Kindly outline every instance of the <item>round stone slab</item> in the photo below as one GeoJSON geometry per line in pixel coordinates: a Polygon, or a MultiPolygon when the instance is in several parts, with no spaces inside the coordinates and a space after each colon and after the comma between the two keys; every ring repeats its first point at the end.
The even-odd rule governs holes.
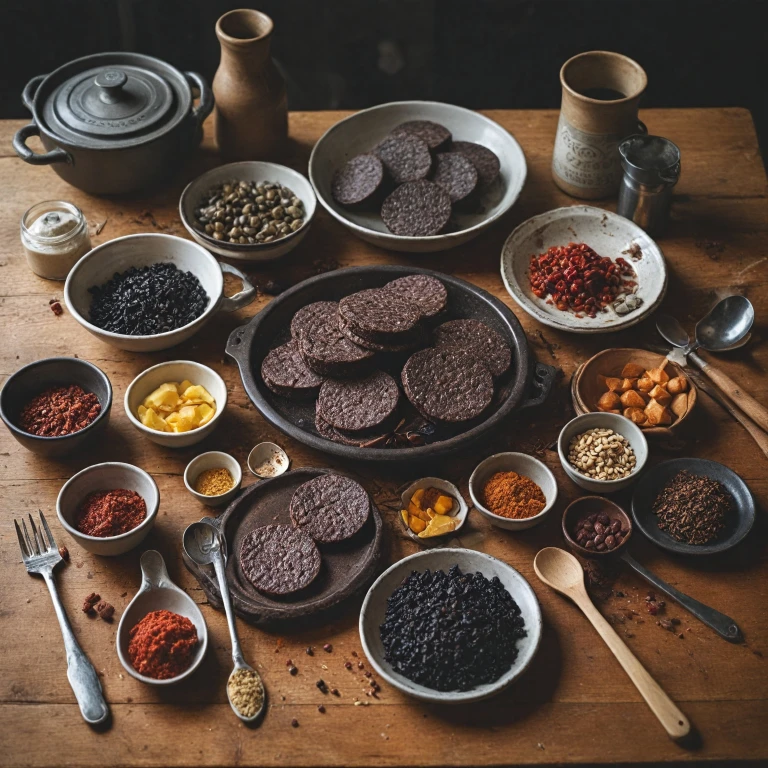
{"type": "Polygon", "coordinates": [[[431,348],[416,353],[409,358],[402,371],[402,380],[406,395],[415,408],[426,418],[432,421],[455,423],[469,420],[479,415],[492,401],[494,389],[492,376],[487,367],[465,353],[431,348]]]}
{"type": "Polygon", "coordinates": [[[393,415],[399,403],[399,390],[395,381],[388,373],[376,371],[363,378],[344,380],[328,379],[321,387],[317,403],[317,413],[333,427],[350,432],[359,432],[376,428],[393,415]]]}
{"type": "Polygon", "coordinates": [[[430,181],[423,180],[401,185],[384,200],[381,211],[382,221],[393,234],[413,237],[432,236],[442,232],[448,224],[452,211],[450,197],[444,189],[430,181]]]}
{"type": "Polygon", "coordinates": [[[480,187],[486,187],[496,181],[500,173],[500,161],[496,154],[485,146],[471,142],[459,141],[452,144],[451,148],[452,152],[461,154],[467,157],[477,170],[479,183],[480,187]]]}
{"type": "Polygon", "coordinates": [[[416,120],[403,123],[399,125],[391,131],[391,136],[398,136],[411,135],[419,138],[426,142],[431,151],[438,151],[451,143],[452,136],[449,130],[440,124],[431,121],[423,120],[416,120]]]}
{"type": "Polygon", "coordinates": [[[262,379],[267,387],[276,394],[291,398],[309,398],[316,395],[324,379],[308,367],[300,353],[297,341],[293,339],[287,343],[270,351],[263,360],[261,368],[262,379]]]}
{"type": "Polygon", "coordinates": [[[508,370],[511,364],[512,349],[498,332],[481,322],[473,319],[460,319],[446,322],[436,328],[433,334],[433,346],[438,349],[443,349],[461,351],[468,353],[485,364],[494,376],[500,376],[508,370]]]}
{"type": "Polygon", "coordinates": [[[373,154],[362,154],[352,158],[341,168],[334,173],[331,186],[332,197],[341,205],[348,206],[359,205],[373,196],[380,187],[384,178],[384,168],[380,158],[373,154]]]}
{"type": "Polygon", "coordinates": [[[293,524],[317,542],[324,543],[336,543],[350,538],[362,528],[369,516],[371,504],[367,493],[361,485],[350,478],[336,474],[323,474],[297,487],[290,502],[290,514],[293,524]]]}
{"type": "Polygon", "coordinates": [[[478,182],[478,173],[471,161],[462,154],[456,152],[440,153],[435,158],[431,180],[447,192],[452,203],[460,202],[469,196],[475,189],[478,182]]]}
{"type": "Polygon", "coordinates": [[[411,134],[398,137],[390,136],[385,139],[375,148],[374,152],[382,162],[385,169],[388,174],[397,185],[426,178],[432,168],[432,159],[427,143],[411,134]]]}
{"type": "Polygon", "coordinates": [[[239,554],[241,567],[245,575],[257,590],[272,595],[283,595],[293,593],[305,588],[318,576],[321,565],[321,557],[316,545],[312,538],[302,531],[287,525],[269,525],[252,530],[242,541],[239,554]]]}
{"type": "Polygon", "coordinates": [[[351,331],[359,336],[375,341],[400,343],[403,334],[407,334],[415,329],[421,318],[421,313],[418,307],[406,298],[395,293],[381,289],[365,289],[344,298],[339,303],[339,317],[348,324],[351,331]]]}
{"type": "Polygon", "coordinates": [[[396,279],[385,285],[383,290],[394,293],[409,300],[419,308],[424,317],[433,317],[445,309],[447,302],[447,291],[445,285],[438,279],[429,275],[419,274],[413,274],[396,279]]]}

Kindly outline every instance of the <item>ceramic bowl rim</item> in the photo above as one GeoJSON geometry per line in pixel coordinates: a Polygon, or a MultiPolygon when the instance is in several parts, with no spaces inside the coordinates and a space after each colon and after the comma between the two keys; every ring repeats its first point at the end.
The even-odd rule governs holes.
{"type": "MultiPolygon", "coordinates": [[[[516,569],[505,561],[481,551],[459,547],[446,547],[444,548],[426,549],[405,557],[393,563],[380,574],[367,591],[360,611],[358,623],[358,632],[365,655],[378,674],[391,685],[407,695],[421,700],[435,703],[464,704],[495,696],[514,682],[529,668],[536,656],[541,644],[543,633],[543,617],[538,597],[527,579],[516,569]],[[364,626],[365,620],[374,592],[391,572],[404,564],[420,558],[433,557],[450,552],[458,552],[480,560],[497,562],[514,573],[530,592],[534,626],[525,625],[533,639],[532,651],[525,663],[519,666],[513,665],[508,672],[514,672],[508,679],[501,682],[506,674],[490,685],[490,689],[479,695],[476,688],[469,691],[459,691],[443,692],[425,688],[429,693],[418,692],[411,690],[381,666],[376,656],[369,647],[364,626]]],[[[409,680],[408,684],[419,685],[409,680]]]]}
{"type": "Polygon", "coordinates": [[[512,522],[527,522],[541,519],[550,511],[558,499],[559,493],[558,483],[554,474],[542,461],[527,453],[516,451],[503,451],[487,457],[477,464],[470,476],[468,483],[469,493],[474,505],[481,513],[486,515],[491,519],[507,523],[512,522]],[[476,499],[474,488],[478,471],[484,465],[502,456],[509,456],[516,457],[523,456],[538,464],[543,471],[548,475],[555,488],[553,497],[538,514],[530,517],[517,519],[505,517],[492,512],[479,502],[479,495],[476,499]]]}
{"type": "MultiPolygon", "coordinates": [[[[612,488],[621,483],[625,483],[630,479],[637,479],[647,462],[650,452],[647,439],[640,428],[630,420],[618,414],[613,414],[602,412],[589,412],[574,417],[564,425],[558,436],[557,442],[558,454],[563,468],[569,476],[572,472],[585,481],[602,485],[607,488],[612,488]],[[635,453],[637,461],[635,469],[628,475],[614,480],[600,480],[580,473],[569,464],[563,449],[564,436],[567,430],[578,420],[596,418],[613,417],[608,419],[609,424],[615,419],[622,419],[622,424],[628,424],[630,431],[637,430],[633,434],[636,439],[639,435],[638,442],[645,447],[645,455],[641,462],[637,454],[635,442],[619,428],[609,427],[623,436],[629,443],[635,453]]],[[[592,429],[601,427],[595,426],[584,429],[592,429]]]]}
{"type": "Polygon", "coordinates": [[[76,473],[66,481],[59,491],[56,502],[57,517],[64,528],[75,539],[79,538],[91,542],[116,542],[123,541],[134,535],[141,530],[151,527],[158,513],[160,500],[160,492],[156,482],[148,472],[135,465],[124,462],[102,462],[88,466],[76,473]],[[86,534],[79,531],[66,520],[61,509],[61,499],[64,494],[77,478],[89,474],[97,474],[109,467],[118,467],[144,476],[155,489],[157,499],[151,510],[148,506],[145,518],[139,525],[124,533],[114,536],[99,537],[86,534]]]}
{"type": "Polygon", "coordinates": [[[206,503],[212,500],[223,499],[226,495],[238,490],[242,483],[243,474],[239,462],[230,454],[224,451],[210,450],[199,454],[190,460],[186,466],[183,475],[183,481],[186,488],[197,500],[206,503]],[[194,489],[188,479],[190,468],[200,459],[210,455],[225,456],[233,462],[237,467],[237,473],[238,477],[233,478],[235,481],[232,488],[219,494],[211,495],[201,494],[194,489]]]}
{"type": "MultiPolygon", "coordinates": [[[[71,269],[64,285],[64,296],[66,305],[76,321],[95,335],[122,341],[144,341],[170,338],[175,334],[188,330],[193,326],[207,322],[218,309],[224,288],[223,274],[220,265],[213,255],[197,242],[171,234],[146,232],[121,236],[104,242],[82,256],[71,269]],[[195,249],[198,254],[210,262],[214,263],[220,274],[220,284],[216,296],[209,295],[209,302],[202,314],[188,323],[172,330],[155,334],[137,335],[115,333],[95,326],[80,313],[71,299],[71,286],[78,277],[78,273],[95,254],[107,250],[116,243],[128,240],[135,240],[145,238],[161,238],[173,240],[195,249]]],[[[163,257],[159,257],[153,263],[161,263],[163,257]]]]}
{"type": "Polygon", "coordinates": [[[460,106],[438,101],[413,99],[387,102],[354,112],[338,121],[324,132],[314,145],[308,163],[309,177],[318,201],[333,218],[358,233],[363,233],[400,243],[419,243],[430,242],[459,244],[468,235],[476,235],[508,212],[518,201],[525,185],[528,173],[526,157],[521,145],[513,135],[497,122],[477,111],[460,106]],[[494,130],[501,129],[516,147],[522,161],[519,169],[520,177],[516,191],[508,205],[485,219],[469,227],[453,232],[424,236],[407,236],[375,230],[360,225],[338,213],[325,199],[315,178],[315,165],[319,147],[329,136],[347,122],[357,118],[364,113],[370,113],[384,109],[414,105],[422,105],[446,107],[493,126],[494,130]]]}
{"type": "Polygon", "coordinates": [[[173,360],[155,364],[139,373],[127,386],[124,397],[124,409],[132,425],[144,434],[151,438],[162,436],[171,440],[188,436],[196,433],[199,435],[201,430],[216,423],[223,413],[228,403],[228,395],[226,384],[221,376],[210,367],[192,360],[173,360]],[[216,403],[216,412],[208,423],[190,431],[177,433],[161,432],[145,427],[131,411],[129,407],[129,398],[133,391],[134,385],[138,384],[139,380],[151,371],[174,364],[183,364],[205,369],[218,379],[224,391],[224,404],[216,403]]]}
{"type": "Polygon", "coordinates": [[[10,375],[0,390],[0,417],[6,426],[13,434],[45,444],[53,444],[72,438],[82,436],[91,431],[109,414],[113,403],[113,389],[109,378],[103,371],[90,361],[79,358],[61,356],[44,358],[26,364],[10,375]],[[53,436],[41,436],[26,432],[12,422],[6,411],[4,401],[6,388],[12,380],[29,372],[36,367],[46,364],[72,362],[90,367],[103,381],[106,385],[107,395],[106,401],[96,418],[82,429],[65,435],[53,436]]]}
{"type": "MultiPolygon", "coordinates": [[[[197,176],[184,187],[179,199],[179,213],[183,226],[194,236],[198,236],[213,247],[229,250],[236,254],[241,254],[253,251],[267,251],[275,249],[287,243],[299,235],[306,233],[313,221],[317,212],[318,200],[314,184],[303,174],[288,166],[267,161],[253,160],[248,160],[223,164],[210,169],[197,176]],[[230,243],[219,241],[205,233],[195,228],[189,220],[184,209],[191,193],[191,188],[200,182],[206,177],[225,168],[232,168],[245,165],[260,165],[280,169],[303,179],[312,195],[313,208],[300,228],[277,240],[269,243],[230,243]]],[[[307,212],[306,201],[302,200],[307,212]]]]}
{"type": "Polygon", "coordinates": [[[621,505],[603,496],[592,494],[579,497],[570,502],[566,507],[563,513],[561,525],[564,537],[568,545],[575,551],[582,556],[592,558],[613,555],[624,551],[632,536],[635,526],[632,515],[627,512],[621,505]],[[566,519],[571,509],[586,500],[592,500],[597,499],[607,505],[612,506],[620,510],[627,519],[629,526],[629,532],[623,539],[619,546],[611,550],[607,549],[603,551],[591,550],[578,544],[567,529],[566,523],[566,519]]]}

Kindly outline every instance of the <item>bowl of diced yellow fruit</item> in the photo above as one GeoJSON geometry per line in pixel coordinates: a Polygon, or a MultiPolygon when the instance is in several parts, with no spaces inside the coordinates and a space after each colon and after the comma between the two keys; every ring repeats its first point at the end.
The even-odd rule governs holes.
{"type": "Polygon", "coordinates": [[[458,532],[465,522],[469,508],[455,485],[443,479],[432,477],[427,477],[414,482],[403,490],[401,497],[402,508],[400,514],[407,535],[422,545],[430,545],[458,532]]]}
{"type": "Polygon", "coordinates": [[[178,448],[190,446],[201,441],[215,429],[227,403],[227,389],[223,380],[213,369],[192,361],[172,361],[152,366],[137,376],[127,388],[124,402],[127,415],[135,427],[152,441],[163,446],[178,448]]]}

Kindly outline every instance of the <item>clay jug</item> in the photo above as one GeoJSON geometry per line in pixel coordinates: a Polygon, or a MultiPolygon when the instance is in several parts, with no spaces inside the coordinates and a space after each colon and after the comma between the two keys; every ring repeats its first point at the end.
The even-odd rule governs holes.
{"type": "Polygon", "coordinates": [[[213,91],[215,99],[215,135],[220,154],[227,160],[270,160],[282,150],[287,138],[287,105],[285,84],[270,55],[270,46],[273,23],[270,17],[256,10],[242,9],[231,11],[220,17],[216,25],[216,33],[221,46],[221,60],[213,82],[213,91]]]}

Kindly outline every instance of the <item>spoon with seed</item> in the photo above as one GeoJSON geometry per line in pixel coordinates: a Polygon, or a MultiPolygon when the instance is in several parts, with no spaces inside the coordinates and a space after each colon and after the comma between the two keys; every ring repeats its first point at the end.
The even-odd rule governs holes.
{"type": "Polygon", "coordinates": [[[586,590],[582,566],[574,556],[559,548],[549,547],[539,551],[534,560],[534,570],[541,581],[573,601],[584,613],[610,649],[671,738],[680,739],[688,735],[691,727],[686,717],[650,675],[592,603],[586,590]]]}
{"type": "Polygon", "coordinates": [[[232,655],[234,666],[227,685],[227,694],[229,702],[234,712],[243,722],[252,723],[262,714],[265,705],[266,693],[259,673],[244,661],[237,632],[225,571],[227,552],[226,541],[209,517],[188,526],[183,535],[183,544],[185,552],[198,565],[213,564],[216,574],[232,643],[232,655]],[[243,693],[251,693],[253,701],[234,701],[231,689],[234,685],[238,685],[243,693]]]}
{"type": "Polygon", "coordinates": [[[749,333],[754,319],[754,310],[749,300],[742,296],[736,295],[727,297],[716,304],[705,317],[696,324],[695,339],[691,342],[688,334],[676,319],[668,315],[659,315],[656,324],[657,330],[673,346],[681,349],[684,356],[711,379],[714,384],[733,401],[756,423],[763,429],[768,431],[768,410],[746,392],[734,381],[719,369],[700,357],[695,352],[699,347],[712,352],[727,351],[738,347],[749,333]]]}

